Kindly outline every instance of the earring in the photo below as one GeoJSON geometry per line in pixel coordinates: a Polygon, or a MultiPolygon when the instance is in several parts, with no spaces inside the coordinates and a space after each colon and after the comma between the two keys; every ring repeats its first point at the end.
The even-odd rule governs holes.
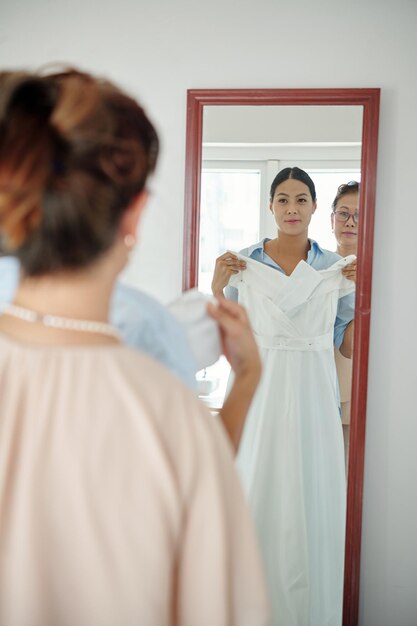
{"type": "Polygon", "coordinates": [[[136,239],[134,235],[130,234],[127,234],[124,238],[124,243],[125,247],[129,250],[132,250],[136,243],[136,239]]]}

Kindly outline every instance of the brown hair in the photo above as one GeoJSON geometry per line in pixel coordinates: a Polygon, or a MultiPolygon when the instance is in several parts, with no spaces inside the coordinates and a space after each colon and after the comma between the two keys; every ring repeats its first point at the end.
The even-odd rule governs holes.
{"type": "Polygon", "coordinates": [[[25,274],[33,276],[68,269],[86,267],[113,244],[123,212],[136,195],[144,189],[148,175],[155,169],[158,151],[158,139],[155,129],[138,103],[110,83],[79,71],[71,69],[58,73],[43,75],[9,72],[0,73],[0,252],[15,255],[19,260],[25,274]]]}

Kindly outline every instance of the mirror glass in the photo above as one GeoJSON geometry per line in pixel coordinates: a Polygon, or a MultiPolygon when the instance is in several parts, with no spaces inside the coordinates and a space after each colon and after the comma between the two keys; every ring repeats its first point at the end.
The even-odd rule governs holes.
{"type": "MultiPolygon", "coordinates": [[[[228,251],[237,252],[265,239],[275,239],[277,228],[270,206],[270,186],[277,173],[284,168],[296,166],[306,171],[314,182],[317,194],[317,206],[309,225],[309,238],[316,241],[321,248],[334,252],[339,251],[331,208],[339,186],[352,181],[360,182],[363,114],[363,106],[207,106],[203,111],[198,272],[198,289],[210,294],[216,258],[228,251]]],[[[331,556],[323,552],[334,549],[320,535],[333,533],[336,526],[343,533],[344,519],[335,524],[335,515],[345,515],[345,502],[332,506],[340,495],[346,499],[346,490],[327,485],[329,502],[321,502],[318,507],[305,501],[306,493],[322,498],[323,493],[314,482],[329,471],[332,461],[318,468],[311,483],[300,498],[300,481],[307,480],[300,467],[306,460],[310,446],[335,446],[334,455],[344,456],[344,470],[347,474],[350,411],[352,360],[345,358],[335,349],[340,384],[324,386],[323,406],[337,403],[343,424],[343,452],[342,438],[310,425],[296,436],[289,430],[306,428],[297,423],[274,426],[271,422],[267,439],[258,425],[264,420],[249,414],[237,461],[238,467],[253,510],[260,535],[274,613],[282,611],[285,617],[272,623],[285,624],[295,609],[295,624],[319,623],[333,612],[338,615],[333,624],[340,624],[342,615],[344,538],[341,534],[338,539],[340,549],[331,556]],[[305,559],[316,562],[316,567],[331,568],[324,583],[306,580],[305,559]],[[288,494],[293,493],[294,501],[284,506],[286,521],[280,520],[279,494],[288,494]],[[280,478],[275,477],[269,459],[278,455],[283,459],[272,464],[282,463],[280,478]],[[284,538],[290,527],[289,540],[297,540],[300,548],[286,545],[284,538]],[[318,597],[316,608],[309,607],[308,594],[318,597]],[[306,522],[305,509],[313,510],[317,517],[306,522]],[[316,550],[315,555],[298,554],[302,551],[316,550]],[[321,615],[315,623],[310,610],[321,615]],[[280,534],[282,545],[274,539],[276,531],[280,534]],[[284,580],[284,588],[276,583],[277,579],[284,580]],[[278,494],[275,505],[270,504],[274,499],[274,491],[278,494]],[[253,446],[259,446],[258,452],[253,453],[253,446]],[[337,398],[332,397],[336,388],[337,398]],[[282,479],[287,485],[278,484],[282,479]]],[[[287,387],[296,384],[307,388],[300,392],[300,404],[317,400],[321,392],[309,394],[309,382],[297,363],[292,370],[277,366],[275,371],[264,365],[266,376],[277,376],[276,382],[261,383],[255,403],[256,409],[287,411],[279,403],[294,401],[287,387]],[[298,382],[281,380],[287,377],[300,376],[298,382]]],[[[227,392],[230,369],[223,356],[217,364],[199,373],[198,378],[203,380],[201,397],[212,409],[220,408],[227,392]]],[[[359,210],[359,192],[349,196],[348,212],[357,214],[359,210]]],[[[354,218],[348,218],[349,227],[357,234],[359,225],[354,218]]],[[[357,252],[353,243],[342,255],[357,252]]],[[[270,318],[279,315],[271,305],[270,318]]],[[[300,408],[295,419],[304,419],[300,408]]],[[[319,410],[313,419],[321,418],[319,410]]],[[[263,302],[265,309],[271,304],[263,302]]]]}
{"type": "MultiPolygon", "coordinates": [[[[273,179],[280,169],[296,165],[308,172],[315,184],[317,195],[317,208],[310,223],[309,236],[325,249],[337,251],[337,243],[331,221],[331,206],[339,185],[354,180],[360,182],[362,122],[363,107],[359,106],[212,106],[204,108],[203,121],[199,243],[198,289],[211,294],[211,284],[216,258],[228,250],[237,251],[263,239],[276,237],[276,225],[269,207],[269,190],[273,179]]],[[[230,370],[224,356],[215,366],[199,373],[198,378],[204,380],[203,388],[212,392],[201,397],[213,408],[222,406],[230,370]]],[[[349,384],[343,383],[343,400],[347,403],[350,399],[349,384]]],[[[345,432],[347,440],[349,430],[346,424],[345,432]]]]}

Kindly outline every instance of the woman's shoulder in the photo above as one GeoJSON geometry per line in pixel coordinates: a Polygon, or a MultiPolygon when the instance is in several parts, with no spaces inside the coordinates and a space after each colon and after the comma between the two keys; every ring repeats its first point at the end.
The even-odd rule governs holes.
{"type": "Polygon", "coordinates": [[[38,404],[37,420],[65,424],[64,429],[70,428],[95,432],[97,440],[111,440],[117,442],[120,450],[124,445],[133,459],[143,454],[144,441],[170,459],[172,466],[195,464],[202,447],[215,444],[221,436],[213,424],[214,419],[192,391],[185,386],[175,375],[149,355],[121,344],[93,346],[33,346],[10,340],[0,333],[0,380],[15,380],[17,384],[8,389],[4,388],[6,405],[24,404],[29,415],[38,404]],[[42,401],[43,397],[51,399],[46,406],[42,401]]]}
{"type": "Polygon", "coordinates": [[[199,406],[195,393],[188,388],[180,379],[177,375],[173,374],[166,366],[149,354],[135,348],[123,344],[114,354],[111,359],[113,365],[118,369],[126,384],[131,386],[141,398],[144,396],[149,397],[150,404],[157,404],[163,400],[174,403],[177,400],[199,406]]]}
{"type": "Polygon", "coordinates": [[[329,250],[323,247],[316,241],[310,238],[310,247],[309,258],[311,258],[311,265],[317,265],[317,269],[326,269],[338,261],[342,258],[338,253],[329,250]]]}
{"type": "MultiPolygon", "coordinates": [[[[22,388],[30,382],[36,381],[46,390],[59,387],[68,392],[67,380],[72,380],[71,388],[78,388],[78,398],[84,392],[88,395],[88,388],[102,398],[107,397],[111,405],[114,398],[120,398],[121,405],[127,395],[132,402],[136,396],[138,402],[146,401],[148,408],[166,398],[170,398],[173,404],[175,398],[183,397],[192,403],[195,396],[177,377],[150,355],[138,349],[130,347],[122,343],[58,345],[52,344],[43,345],[16,339],[4,333],[0,333],[0,368],[12,372],[18,370],[22,388]],[[43,372],[48,372],[48,377],[44,376],[43,372]]],[[[92,392],[88,399],[93,402],[96,398],[92,392]]]]}
{"type": "Polygon", "coordinates": [[[148,354],[124,345],[117,353],[114,364],[126,388],[139,404],[147,406],[154,419],[166,427],[168,421],[176,422],[178,426],[192,425],[195,421],[210,419],[210,414],[194,392],[179,378],[158,361],[148,354]]]}

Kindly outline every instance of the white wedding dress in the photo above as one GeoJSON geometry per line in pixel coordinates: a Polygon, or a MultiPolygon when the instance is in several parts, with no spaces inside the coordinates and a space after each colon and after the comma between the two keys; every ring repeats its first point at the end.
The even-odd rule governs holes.
{"type": "Polygon", "coordinates": [[[346,495],[343,435],[339,410],[337,378],[334,359],[333,332],[339,298],[353,291],[355,284],[342,276],[341,269],[356,257],[341,259],[327,269],[317,271],[302,260],[290,276],[252,259],[237,255],[247,262],[247,269],[232,277],[230,284],[238,289],[240,303],[247,307],[263,361],[262,379],[245,424],[237,460],[239,472],[247,494],[257,529],[266,570],[275,626],[341,626],[342,614],[346,495]]]}

